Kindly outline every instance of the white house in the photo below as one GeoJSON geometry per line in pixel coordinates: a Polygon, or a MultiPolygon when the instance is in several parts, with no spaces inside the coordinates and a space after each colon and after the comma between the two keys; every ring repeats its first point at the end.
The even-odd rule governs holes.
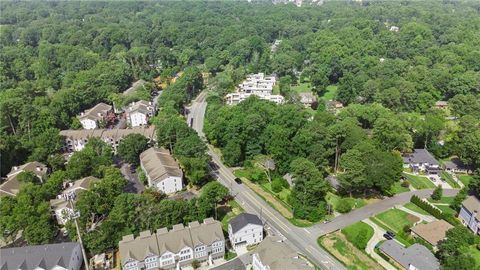
{"type": "Polygon", "coordinates": [[[183,189],[183,173],[175,159],[170,155],[169,151],[163,148],[155,148],[153,147],[146,150],[140,154],[140,164],[148,181],[149,186],[154,188],[166,194],[172,194],[183,189]]]}
{"type": "Polygon", "coordinates": [[[92,108],[85,111],[81,113],[78,117],[84,129],[94,129],[98,128],[101,121],[105,121],[109,113],[112,112],[112,106],[108,105],[104,103],[99,103],[92,108]]]}
{"type": "Polygon", "coordinates": [[[220,222],[216,221],[211,218],[207,218],[201,224],[198,222],[190,222],[187,228],[180,224],[174,225],[172,231],[165,228],[158,229],[154,235],[149,231],[141,232],[137,239],[132,235],[124,236],[119,243],[119,249],[122,268],[125,270],[156,269],[160,268],[165,269],[179,269],[190,265],[195,260],[201,263],[205,263],[212,266],[218,258],[223,258],[225,251],[225,242],[220,222]]]}
{"type": "Polygon", "coordinates": [[[245,81],[238,85],[238,91],[234,93],[227,94],[225,98],[228,105],[232,105],[237,104],[245,100],[252,95],[256,96],[263,100],[267,100],[280,104],[284,102],[283,96],[279,95],[272,95],[273,89],[276,83],[276,78],[273,76],[265,76],[262,72],[257,74],[252,74],[248,75],[245,81]]]}
{"type": "Polygon", "coordinates": [[[56,199],[50,200],[50,205],[51,209],[55,216],[59,225],[65,225],[66,223],[74,213],[72,203],[77,198],[79,193],[83,191],[87,190],[95,183],[99,181],[99,179],[91,176],[74,181],[74,182],[63,184],[67,187],[59,194],[58,194],[56,199]],[[72,202],[68,201],[68,199],[72,199],[72,202]]]}
{"type": "Polygon", "coordinates": [[[155,109],[152,103],[153,102],[141,100],[140,101],[134,102],[130,104],[128,108],[125,109],[126,113],[126,116],[128,124],[132,127],[144,126],[148,124],[148,120],[154,115],[155,109]]]}
{"type": "Polygon", "coordinates": [[[252,214],[246,213],[242,213],[237,216],[230,221],[228,227],[228,232],[231,245],[235,250],[242,247],[246,247],[246,246],[260,243],[263,239],[263,223],[258,216],[252,214]]]}
{"type": "Polygon", "coordinates": [[[64,242],[64,243],[29,246],[10,248],[4,248],[0,249],[0,269],[24,269],[47,270],[78,270],[81,268],[83,261],[83,257],[80,244],[77,242],[64,242]]]}
{"type": "Polygon", "coordinates": [[[18,174],[22,172],[30,172],[39,178],[42,183],[44,181],[48,172],[48,168],[45,164],[35,161],[33,162],[29,162],[20,166],[16,166],[12,167],[11,171],[7,175],[7,180],[0,185],[0,196],[15,196],[19,191],[20,187],[20,183],[17,178],[18,174]]]}
{"type": "Polygon", "coordinates": [[[268,236],[263,242],[259,244],[252,256],[252,266],[253,270],[282,270],[286,269],[291,270],[314,270],[315,267],[291,248],[278,236],[268,236]]]}
{"type": "Polygon", "coordinates": [[[476,234],[480,234],[480,216],[478,216],[478,215],[480,211],[480,202],[478,198],[474,196],[470,196],[462,202],[462,206],[460,210],[458,218],[459,218],[463,225],[467,226],[472,232],[476,234]]]}

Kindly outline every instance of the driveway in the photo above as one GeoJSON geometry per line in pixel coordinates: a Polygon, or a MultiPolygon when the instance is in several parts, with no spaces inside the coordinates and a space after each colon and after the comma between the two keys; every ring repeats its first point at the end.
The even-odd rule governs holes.
{"type": "Polygon", "coordinates": [[[386,239],[382,236],[387,232],[381,228],[376,224],[369,219],[364,219],[363,222],[367,224],[373,228],[374,230],[374,234],[367,244],[365,251],[383,267],[388,270],[395,270],[397,269],[379,255],[375,251],[375,246],[381,241],[386,239]]]}
{"type": "Polygon", "coordinates": [[[125,192],[130,193],[135,193],[139,194],[143,192],[145,188],[143,184],[143,183],[140,182],[136,173],[132,173],[130,169],[130,164],[124,163],[123,165],[122,163],[120,170],[121,172],[127,180],[128,182],[124,190],[125,192]]]}
{"type": "Polygon", "coordinates": [[[247,269],[247,266],[251,264],[252,260],[251,253],[247,253],[225,263],[218,266],[216,266],[212,268],[209,269],[211,270],[243,270],[247,269]]]}

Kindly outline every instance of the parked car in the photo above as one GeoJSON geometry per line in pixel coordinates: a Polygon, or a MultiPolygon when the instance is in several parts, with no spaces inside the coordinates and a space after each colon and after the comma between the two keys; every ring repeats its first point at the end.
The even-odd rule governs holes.
{"type": "Polygon", "coordinates": [[[235,180],[236,183],[238,184],[242,184],[242,180],[240,178],[236,177],[235,180]]]}
{"type": "Polygon", "coordinates": [[[386,234],[391,235],[389,236],[395,237],[395,233],[390,231],[387,231],[386,234]]]}
{"type": "Polygon", "coordinates": [[[383,235],[385,239],[386,238],[387,240],[391,240],[395,237],[393,237],[387,233],[386,233],[383,235]]]}
{"type": "Polygon", "coordinates": [[[331,222],[331,221],[327,219],[323,221],[323,224],[327,224],[327,223],[331,222]]]}

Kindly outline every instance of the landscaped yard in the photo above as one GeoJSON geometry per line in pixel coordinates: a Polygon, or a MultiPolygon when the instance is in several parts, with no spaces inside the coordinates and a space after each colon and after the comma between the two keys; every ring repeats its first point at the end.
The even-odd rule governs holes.
{"type": "Polygon", "coordinates": [[[326,91],[320,98],[324,100],[325,101],[333,100],[335,98],[337,91],[337,86],[335,85],[331,85],[326,87],[326,91]]]}
{"type": "Polygon", "coordinates": [[[341,262],[350,270],[358,270],[383,269],[379,264],[362,251],[356,248],[353,244],[349,242],[343,234],[337,231],[337,232],[318,238],[318,244],[323,247],[331,254],[335,257],[341,262]]]}
{"type": "Polygon", "coordinates": [[[368,242],[370,240],[374,233],[374,229],[367,224],[362,222],[358,222],[354,224],[353,224],[342,229],[341,231],[345,236],[349,242],[350,242],[356,247],[362,250],[364,250],[365,249],[368,242]]]}
{"type": "Polygon", "coordinates": [[[419,218],[410,214],[405,212],[398,209],[390,209],[375,216],[374,218],[378,219],[379,221],[387,226],[395,232],[403,231],[403,229],[406,225],[410,226],[419,221],[419,218]]]}
{"type": "Polygon", "coordinates": [[[361,198],[357,198],[347,197],[343,198],[335,194],[329,192],[326,197],[326,201],[331,205],[332,205],[335,210],[341,199],[344,199],[348,201],[352,207],[352,209],[359,208],[364,206],[368,203],[367,202],[365,199],[361,198]]]}
{"type": "Polygon", "coordinates": [[[437,186],[435,184],[426,177],[425,176],[421,176],[404,173],[403,174],[403,175],[410,183],[415,189],[433,189],[437,186]]]}
{"type": "Polygon", "coordinates": [[[401,182],[399,180],[392,185],[391,190],[390,189],[391,194],[397,194],[410,191],[411,190],[407,187],[405,187],[401,186],[401,182]]]}
{"type": "Polygon", "coordinates": [[[245,211],[243,209],[235,200],[230,200],[227,204],[226,206],[219,206],[217,209],[217,213],[221,219],[222,226],[223,230],[227,231],[229,221],[239,214],[245,211]]]}
{"type": "Polygon", "coordinates": [[[453,188],[460,188],[460,186],[458,184],[449,173],[445,172],[442,171],[440,174],[442,178],[443,179],[453,188]]]}
{"type": "Polygon", "coordinates": [[[405,204],[404,207],[411,210],[421,214],[428,215],[430,214],[424,210],[411,202],[409,202],[405,204]]]}
{"type": "Polygon", "coordinates": [[[311,92],[312,87],[311,84],[312,83],[306,82],[304,83],[300,83],[296,85],[292,85],[291,88],[291,90],[298,93],[307,92],[311,92]]]}
{"type": "Polygon", "coordinates": [[[434,204],[439,204],[437,203],[446,204],[451,204],[453,201],[455,197],[449,197],[443,196],[445,197],[441,197],[441,199],[437,201],[433,200],[430,198],[429,197],[428,201],[434,204]]]}
{"type": "Polygon", "coordinates": [[[271,183],[268,182],[261,185],[263,187],[274,194],[281,200],[285,203],[287,204],[287,201],[289,194],[290,196],[291,190],[287,188],[283,188],[279,193],[275,193],[272,189],[271,187],[271,183]]]}
{"type": "Polygon", "coordinates": [[[472,179],[472,176],[468,175],[458,175],[459,180],[466,186],[468,186],[468,185],[472,179]]]}
{"type": "Polygon", "coordinates": [[[449,205],[434,205],[438,208],[444,213],[455,215],[456,215],[456,211],[448,206],[449,205]]]}

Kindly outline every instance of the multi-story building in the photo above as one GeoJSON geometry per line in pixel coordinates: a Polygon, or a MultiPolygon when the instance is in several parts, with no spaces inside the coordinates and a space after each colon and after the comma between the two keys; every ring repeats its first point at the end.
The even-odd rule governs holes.
{"type": "Polygon", "coordinates": [[[125,109],[127,122],[130,127],[146,126],[148,124],[148,120],[154,115],[155,109],[151,101],[140,100],[132,103],[125,109]]]}
{"type": "Polygon", "coordinates": [[[480,210],[480,200],[476,197],[472,195],[463,201],[459,214],[458,218],[459,218],[463,225],[467,226],[472,232],[476,234],[480,234],[480,218],[479,214],[480,210]]]}
{"type": "Polygon", "coordinates": [[[422,171],[430,175],[437,175],[441,169],[438,162],[428,150],[424,149],[414,149],[414,153],[408,153],[403,156],[404,167],[411,167],[412,171],[417,172],[422,171]]]}
{"type": "Polygon", "coordinates": [[[140,154],[140,164],[148,181],[148,185],[166,194],[171,194],[181,190],[183,187],[183,173],[175,159],[170,155],[169,151],[163,148],[155,148],[153,147],[146,150],[140,154]]]}
{"type": "Polygon", "coordinates": [[[212,266],[216,260],[223,257],[225,253],[225,243],[221,223],[210,218],[206,218],[201,224],[198,222],[190,222],[187,228],[181,224],[174,225],[172,231],[165,228],[158,229],[156,233],[152,234],[148,231],[141,232],[137,239],[132,235],[127,235],[119,242],[119,246],[121,265],[124,270],[157,269],[179,269],[183,267],[191,265],[195,260],[201,263],[206,263],[212,266]]]}
{"type": "Polygon", "coordinates": [[[76,199],[81,192],[89,189],[92,184],[99,181],[99,179],[91,176],[74,181],[70,183],[66,183],[66,188],[58,195],[56,199],[50,200],[50,206],[53,213],[57,220],[58,224],[63,225],[67,222],[74,213],[73,206],[72,204],[76,199]],[[68,201],[70,200],[73,202],[68,201]]]}
{"type": "Polygon", "coordinates": [[[112,106],[108,105],[104,103],[99,103],[92,108],[84,111],[78,117],[84,129],[94,129],[99,128],[101,120],[105,122],[109,113],[112,112],[112,106]]]}
{"type": "Polygon", "coordinates": [[[34,174],[42,182],[44,181],[48,172],[48,168],[45,164],[35,161],[31,162],[18,166],[14,166],[11,170],[7,175],[6,179],[0,186],[0,196],[15,196],[19,191],[20,187],[20,183],[17,178],[18,174],[25,172],[29,172],[34,174]]]}
{"type": "Polygon", "coordinates": [[[83,258],[80,244],[76,242],[65,242],[63,243],[39,245],[0,249],[0,269],[51,270],[79,270],[81,267],[83,262],[83,258]]]}
{"type": "Polygon", "coordinates": [[[253,270],[282,270],[286,269],[291,270],[314,270],[315,267],[291,248],[278,236],[269,236],[256,248],[255,252],[252,256],[252,266],[253,270]]]}
{"type": "Polygon", "coordinates": [[[246,213],[241,213],[229,222],[228,229],[229,239],[232,247],[236,250],[240,248],[245,248],[246,246],[260,243],[263,239],[263,223],[258,216],[252,214],[246,213]]]}
{"type": "Polygon", "coordinates": [[[120,142],[124,137],[130,134],[140,134],[144,136],[151,141],[155,141],[155,129],[152,125],[151,127],[140,127],[129,129],[105,129],[83,130],[64,130],[60,131],[60,135],[64,137],[64,146],[63,148],[65,152],[69,152],[78,151],[82,150],[88,142],[89,138],[101,138],[105,142],[110,145],[111,145],[115,153],[120,142]]]}
{"type": "Polygon", "coordinates": [[[267,100],[280,104],[284,102],[283,96],[279,95],[273,95],[272,93],[277,79],[273,76],[265,76],[262,72],[257,74],[252,74],[248,75],[245,81],[238,85],[238,91],[234,93],[227,94],[226,99],[226,104],[231,105],[237,104],[243,101],[252,95],[256,96],[263,100],[267,100]]]}

